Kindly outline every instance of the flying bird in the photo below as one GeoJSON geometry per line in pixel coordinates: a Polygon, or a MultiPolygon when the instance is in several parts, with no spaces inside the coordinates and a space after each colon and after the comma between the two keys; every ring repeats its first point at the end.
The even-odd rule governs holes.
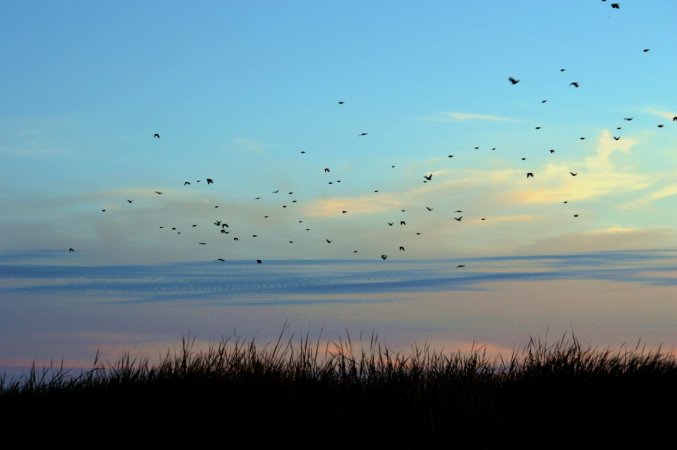
{"type": "Polygon", "coordinates": [[[222,262],[225,262],[225,259],[221,258],[217,258],[216,262],[217,261],[222,262]]]}
{"type": "Polygon", "coordinates": [[[579,83],[577,82],[572,82],[571,81],[570,86],[574,86],[575,88],[579,88],[579,83]]]}
{"type": "Polygon", "coordinates": [[[401,251],[405,251],[405,248],[402,246],[400,246],[399,249],[401,251]]]}
{"type": "Polygon", "coordinates": [[[155,191],[156,194],[160,195],[164,192],[159,191],[155,191]]]}
{"type": "Polygon", "coordinates": [[[550,154],[554,154],[555,152],[555,150],[553,149],[551,149],[549,150],[550,154]]]}
{"type": "Polygon", "coordinates": [[[127,202],[130,204],[134,201],[130,199],[127,199],[127,202]]]}
{"type": "Polygon", "coordinates": [[[185,181],[184,184],[184,186],[191,185],[191,184],[189,181],[185,181]]]}
{"type": "Polygon", "coordinates": [[[454,217],[454,221],[455,220],[459,222],[462,221],[463,216],[459,216],[461,217],[454,217]]]}
{"type": "Polygon", "coordinates": [[[160,135],[157,133],[155,133],[153,137],[156,139],[160,139],[160,135]]]}
{"type": "Polygon", "coordinates": [[[330,171],[330,169],[329,168],[325,168],[324,171],[325,173],[329,173],[330,171]]]}
{"type": "Polygon", "coordinates": [[[509,77],[508,80],[512,83],[510,84],[514,85],[520,82],[520,80],[518,79],[512,78],[514,77],[509,77]]]}
{"type": "Polygon", "coordinates": [[[426,208],[428,211],[432,211],[433,209],[433,208],[426,206],[426,208]]]}
{"type": "Polygon", "coordinates": [[[576,172],[569,172],[571,176],[576,176],[579,174],[576,172]]]}
{"type": "Polygon", "coordinates": [[[620,4],[618,3],[612,3],[611,6],[612,9],[620,9],[620,4]]]}
{"type": "Polygon", "coordinates": [[[407,225],[406,224],[406,222],[404,221],[400,221],[400,225],[403,226],[407,225]]]}
{"type": "Polygon", "coordinates": [[[648,48],[647,48],[643,49],[643,51],[644,53],[649,52],[650,49],[648,48]]]}
{"type": "Polygon", "coordinates": [[[338,101],[338,104],[344,104],[344,101],[338,101]]]}
{"type": "Polygon", "coordinates": [[[459,264],[458,266],[457,264],[457,268],[462,268],[467,267],[463,264],[459,264]]]}
{"type": "Polygon", "coordinates": [[[672,120],[672,121],[677,122],[677,116],[674,116],[672,120]]]}
{"type": "Polygon", "coordinates": [[[534,177],[534,174],[531,172],[527,172],[526,176],[527,178],[534,177]]]}
{"type": "Polygon", "coordinates": [[[69,248],[69,253],[72,253],[76,251],[72,248],[69,248]]]}
{"type": "Polygon", "coordinates": [[[213,184],[213,180],[211,178],[207,178],[207,180],[206,178],[207,184],[213,184]]]}
{"type": "Polygon", "coordinates": [[[381,256],[382,260],[386,260],[387,259],[387,255],[383,254],[381,256]]]}
{"type": "Polygon", "coordinates": [[[369,133],[363,132],[358,135],[359,136],[365,136],[369,133]]]}
{"type": "Polygon", "coordinates": [[[258,259],[256,260],[257,264],[262,264],[262,260],[258,259]]]}
{"type": "Polygon", "coordinates": [[[620,136],[616,137],[618,136],[613,136],[613,139],[616,141],[620,140],[620,136]]]}
{"type": "Polygon", "coordinates": [[[624,118],[625,121],[629,121],[633,120],[634,117],[628,117],[624,118]]]}
{"type": "Polygon", "coordinates": [[[429,175],[424,175],[424,178],[429,181],[432,179],[433,174],[432,173],[429,175]]]}

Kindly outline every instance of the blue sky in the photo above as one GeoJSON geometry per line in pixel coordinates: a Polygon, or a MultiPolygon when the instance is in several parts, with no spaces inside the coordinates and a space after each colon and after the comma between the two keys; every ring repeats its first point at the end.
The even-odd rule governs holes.
{"type": "Polygon", "coordinates": [[[352,258],[446,258],[501,254],[668,247],[674,244],[677,144],[677,95],[671,79],[677,68],[676,4],[669,1],[625,1],[617,11],[604,1],[557,2],[269,2],[53,2],[7,1],[0,5],[0,46],[7,69],[0,74],[0,194],[2,250],[75,249],[78,263],[168,262],[178,260],[352,258]],[[229,222],[231,234],[220,234],[213,221],[229,222]],[[521,80],[514,87],[506,79],[511,76],[521,80]]]}

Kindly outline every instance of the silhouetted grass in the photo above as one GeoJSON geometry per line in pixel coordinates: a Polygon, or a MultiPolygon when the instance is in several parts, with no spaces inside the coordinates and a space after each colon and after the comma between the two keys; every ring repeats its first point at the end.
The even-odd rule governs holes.
{"type": "Polygon", "coordinates": [[[150,364],[148,359],[133,359],[125,355],[113,364],[103,364],[97,358],[93,369],[74,375],[61,368],[32,372],[21,380],[0,380],[0,412],[7,431],[16,423],[64,430],[74,425],[115,433],[135,430],[150,440],[155,422],[163,425],[155,435],[157,439],[224,443],[243,438],[251,445],[264,444],[333,447],[458,448],[535,447],[550,448],[627,444],[634,440],[646,445],[664,436],[674,425],[677,396],[677,362],[670,354],[639,348],[617,351],[582,346],[574,336],[549,344],[535,340],[506,360],[487,357],[481,347],[468,353],[442,354],[426,346],[413,348],[408,354],[394,353],[374,339],[355,347],[349,337],[326,347],[304,338],[283,340],[281,335],[277,342],[261,347],[253,341],[225,340],[202,351],[193,350],[193,341],[183,339],[180,351],[169,353],[158,363],[150,364]]]}

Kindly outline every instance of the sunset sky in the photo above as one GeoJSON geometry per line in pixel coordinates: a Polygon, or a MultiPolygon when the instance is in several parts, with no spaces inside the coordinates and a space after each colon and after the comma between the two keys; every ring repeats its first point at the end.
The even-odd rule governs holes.
{"type": "MultiPolygon", "coordinates": [[[[677,249],[677,53],[677,3],[672,0],[625,0],[614,10],[609,1],[296,1],[51,1],[7,0],[0,2],[0,228],[0,313],[4,326],[0,363],[45,357],[64,336],[39,320],[63,314],[40,312],[43,298],[114,298],[118,301],[148,299],[135,290],[127,291],[127,282],[157,282],[142,312],[133,305],[117,318],[123,323],[136,314],[158,314],[158,305],[205,291],[245,298],[251,293],[329,296],[319,277],[310,293],[302,283],[303,264],[274,269],[276,280],[244,282],[235,295],[220,283],[221,267],[236,267],[249,277],[279,261],[358,260],[348,273],[370,285],[392,267],[394,275],[371,290],[339,289],[343,300],[409,297],[419,289],[430,303],[434,292],[477,290],[497,293],[498,282],[529,291],[529,300],[554,289],[589,286],[610,302],[606,283],[627,297],[623,283],[637,283],[664,303],[675,283],[646,281],[641,261],[659,261],[658,278],[674,280],[674,273],[660,252],[677,249]],[[557,275],[529,282],[543,268],[553,254],[564,266],[569,254],[587,261],[597,254],[589,268],[562,279],[557,275]],[[446,260],[452,282],[427,284],[416,277],[416,261],[446,260]],[[632,280],[604,275],[618,251],[659,251],[646,258],[631,253],[632,280]],[[171,284],[184,273],[171,264],[188,264],[192,287],[171,284]],[[538,264],[501,275],[512,263],[525,264],[533,256],[538,264]],[[42,325],[51,331],[30,342],[31,333],[42,325]],[[281,280],[294,286],[288,291],[269,290],[281,280]],[[413,276],[418,282],[404,286],[397,280],[413,276]],[[466,275],[473,288],[455,283],[466,275]]],[[[374,309],[374,321],[350,322],[351,315],[333,308],[285,306],[255,309],[268,315],[240,328],[247,334],[275,330],[289,317],[301,317],[320,328],[327,318],[340,331],[348,323],[365,330],[383,323],[374,309]]],[[[75,340],[104,346],[162,329],[162,338],[139,338],[139,342],[165,342],[188,328],[171,314],[153,330],[123,329],[103,320],[75,340]]],[[[396,315],[401,339],[434,339],[443,325],[408,322],[411,304],[396,315]]],[[[486,322],[446,342],[468,342],[481,334],[490,340],[494,317],[486,322]]],[[[509,346],[520,339],[506,330],[495,345],[509,346]]],[[[80,330],[85,317],[77,314],[63,323],[80,330]]],[[[662,302],[654,317],[677,316],[662,302]]],[[[85,309],[97,317],[105,311],[88,303],[85,309]]],[[[575,324],[570,315],[562,315],[557,324],[575,324]]],[[[473,303],[487,317],[492,308],[473,303]]],[[[594,312],[584,325],[595,330],[594,312]]],[[[545,317],[533,332],[549,328],[545,317]]],[[[429,317],[448,317],[431,307],[429,317]]],[[[530,331],[510,321],[510,330],[530,331]]],[[[217,326],[204,327],[213,338],[217,326]]]]}
{"type": "Polygon", "coordinates": [[[675,242],[677,143],[677,91],[674,86],[677,5],[670,1],[630,1],[613,10],[608,2],[587,0],[567,2],[387,2],[244,1],[218,2],[55,2],[7,1],[0,6],[0,44],[4,61],[0,87],[0,230],[2,250],[75,249],[77,263],[164,262],[179,260],[319,258],[425,258],[673,246],[675,242]],[[231,234],[220,234],[216,219],[229,224],[231,234]]]}

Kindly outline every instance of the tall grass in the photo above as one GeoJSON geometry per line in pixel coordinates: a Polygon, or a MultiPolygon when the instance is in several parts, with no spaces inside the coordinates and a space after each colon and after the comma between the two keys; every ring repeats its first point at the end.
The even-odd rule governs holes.
{"type": "Polygon", "coordinates": [[[103,363],[97,354],[93,368],[74,375],[61,367],[39,371],[34,367],[28,375],[18,380],[0,379],[0,413],[7,424],[35,411],[59,411],[44,417],[44,424],[79,423],[105,423],[115,427],[142,427],[152,419],[185,431],[199,426],[218,433],[245,433],[250,443],[298,443],[322,442],[324,447],[375,445],[402,448],[492,448],[519,443],[522,448],[598,441],[609,445],[641,437],[646,444],[661,426],[672,425],[676,415],[662,406],[677,404],[677,361],[669,353],[638,347],[615,351],[584,346],[572,335],[551,344],[534,339],[507,358],[488,357],[481,346],[470,352],[441,353],[426,346],[414,347],[407,354],[392,351],[375,337],[355,345],[349,336],[327,345],[306,336],[283,338],[283,332],[275,342],[261,346],[253,340],[225,340],[210,345],[206,350],[195,350],[195,340],[183,339],[179,350],[168,353],[157,363],[124,355],[114,363],[103,363]]]}

